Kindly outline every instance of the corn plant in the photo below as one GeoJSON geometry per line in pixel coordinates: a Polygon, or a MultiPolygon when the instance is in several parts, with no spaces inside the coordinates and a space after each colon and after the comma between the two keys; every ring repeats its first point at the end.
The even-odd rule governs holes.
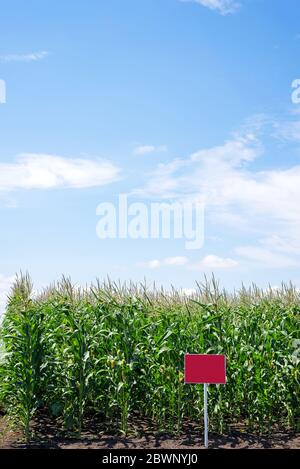
{"type": "Polygon", "coordinates": [[[42,396],[42,391],[40,388],[40,376],[43,357],[43,351],[41,338],[43,329],[43,314],[36,304],[30,298],[32,287],[29,276],[18,278],[8,304],[7,311],[2,338],[5,344],[5,361],[3,367],[3,376],[2,387],[3,399],[6,403],[9,412],[19,423],[23,429],[27,442],[30,438],[30,422],[36,410],[39,405],[39,401],[42,396]]]}
{"type": "Polygon", "coordinates": [[[87,414],[97,416],[111,429],[117,426],[124,435],[130,431],[130,423],[135,416],[151,418],[160,431],[180,432],[185,421],[200,421],[203,410],[202,387],[183,383],[184,353],[225,353],[227,360],[227,385],[209,387],[210,423],[212,428],[220,432],[226,432],[229,425],[242,425],[265,433],[274,428],[299,429],[300,405],[300,361],[299,292],[291,285],[282,285],[281,290],[262,291],[253,284],[248,290],[244,286],[232,294],[221,290],[214,278],[197,285],[198,289],[191,297],[173,289],[169,292],[148,288],[144,285],[123,285],[108,281],[94,285],[84,290],[77,288],[67,278],[34,296],[29,276],[20,276],[17,281],[10,296],[1,330],[0,393],[0,404],[10,416],[22,426],[26,439],[30,439],[30,422],[38,416],[38,411],[46,412],[55,420],[58,430],[63,427],[81,434],[87,414]]]}

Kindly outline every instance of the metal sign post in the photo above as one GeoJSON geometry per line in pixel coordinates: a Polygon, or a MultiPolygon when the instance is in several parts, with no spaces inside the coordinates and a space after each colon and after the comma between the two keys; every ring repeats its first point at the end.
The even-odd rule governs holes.
{"type": "Polygon", "coordinates": [[[210,354],[206,355],[198,354],[185,354],[184,375],[184,383],[196,384],[199,383],[204,385],[204,446],[208,449],[208,401],[207,394],[208,384],[226,384],[226,361],[224,355],[216,355],[210,354]]]}
{"type": "Polygon", "coordinates": [[[206,382],[204,385],[204,444],[207,449],[208,447],[208,412],[207,395],[207,388],[208,386],[206,382]]]}

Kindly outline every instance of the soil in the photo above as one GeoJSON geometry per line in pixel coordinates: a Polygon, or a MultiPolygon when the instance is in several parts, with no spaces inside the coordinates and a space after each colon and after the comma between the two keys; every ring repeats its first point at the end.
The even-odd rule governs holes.
{"type": "MultiPolygon", "coordinates": [[[[151,422],[136,418],[130,425],[127,437],[117,433],[105,431],[103,424],[91,419],[85,423],[85,428],[80,438],[74,434],[63,432],[58,433],[57,428],[47,416],[42,415],[32,423],[33,439],[29,444],[25,444],[20,431],[13,428],[4,415],[0,417],[0,449],[7,449],[45,448],[76,449],[177,449],[203,449],[203,436],[197,426],[189,423],[185,424],[183,432],[177,435],[158,432],[151,422]]],[[[300,449],[300,434],[279,431],[277,430],[268,435],[260,435],[245,432],[242,425],[233,427],[227,435],[219,435],[215,433],[209,433],[209,448],[242,449],[263,448],[300,449]]]]}

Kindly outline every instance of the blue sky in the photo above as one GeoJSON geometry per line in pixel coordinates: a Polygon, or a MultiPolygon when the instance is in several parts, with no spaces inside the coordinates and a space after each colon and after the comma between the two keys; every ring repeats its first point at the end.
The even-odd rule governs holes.
{"type": "Polygon", "coordinates": [[[115,279],[140,281],[146,278],[159,284],[190,288],[206,274],[214,273],[224,286],[230,289],[253,281],[264,286],[290,280],[300,286],[300,232],[300,105],[292,101],[292,81],[300,77],[299,53],[300,49],[299,4],[298,0],[125,0],[77,1],[2,0],[1,5],[0,58],[0,79],[6,82],[6,104],[0,104],[0,299],[2,303],[15,272],[28,269],[38,288],[66,274],[81,284],[108,275],[115,279]],[[204,246],[199,250],[186,250],[183,240],[134,240],[130,239],[100,240],[96,234],[97,217],[96,208],[102,201],[116,203],[118,194],[131,193],[131,201],[162,201],[171,202],[201,198],[205,203],[204,246]]]}

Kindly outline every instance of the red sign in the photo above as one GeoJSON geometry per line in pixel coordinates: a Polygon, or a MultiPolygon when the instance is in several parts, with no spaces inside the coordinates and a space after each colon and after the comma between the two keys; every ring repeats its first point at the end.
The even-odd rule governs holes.
{"type": "Polygon", "coordinates": [[[215,355],[209,354],[205,355],[201,354],[185,354],[184,379],[185,383],[219,384],[226,384],[226,361],[224,355],[215,355]]]}

